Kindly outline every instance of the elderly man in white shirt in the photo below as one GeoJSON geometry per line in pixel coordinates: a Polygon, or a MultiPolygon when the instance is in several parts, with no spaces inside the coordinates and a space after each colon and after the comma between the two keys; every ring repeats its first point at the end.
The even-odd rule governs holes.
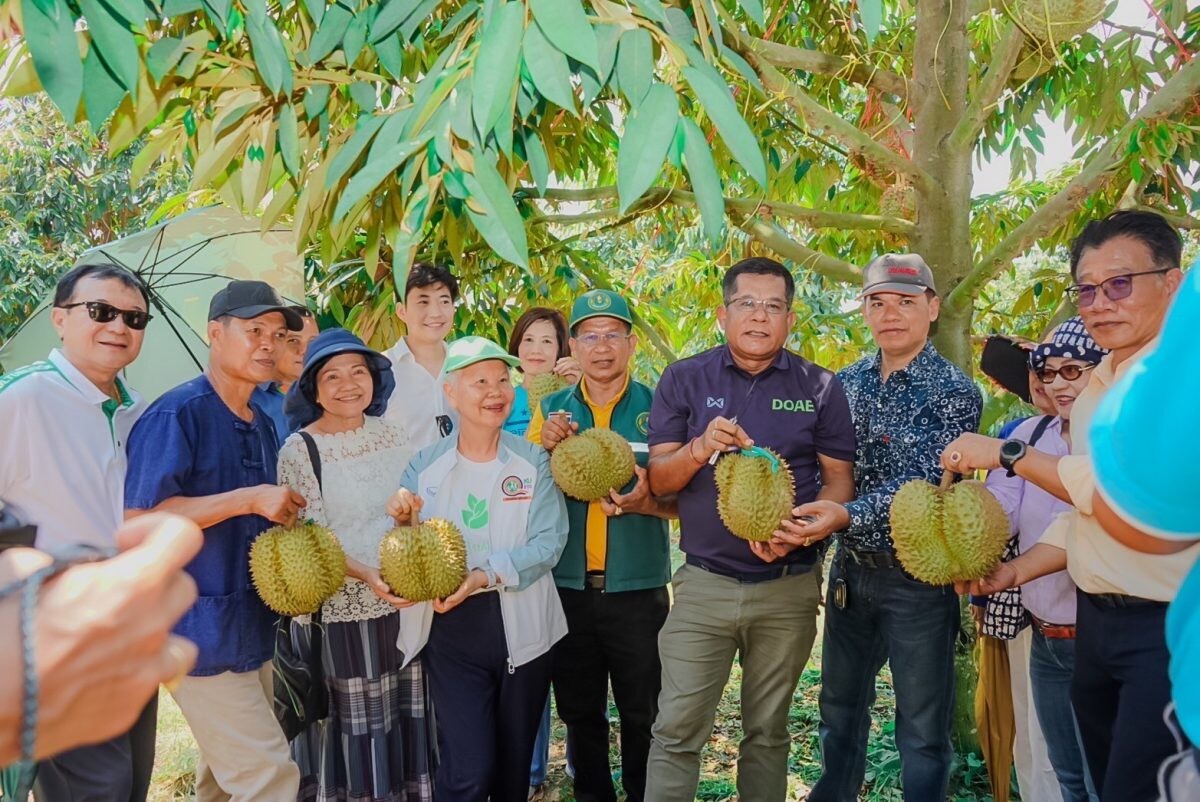
{"type": "MultiPolygon", "coordinates": [[[[59,557],[82,548],[98,552],[115,550],[115,533],[123,520],[127,436],[146,406],[140,396],[124,383],[120,373],[138,357],[150,316],[148,292],[137,276],[114,264],[93,264],[74,267],[58,281],[50,318],[63,344],[45,359],[0,377],[0,496],[21,518],[37,526],[36,547],[59,557]]],[[[153,697],[129,732],[103,743],[68,751],[40,764],[34,798],[51,802],[93,799],[145,800],[153,766],[157,701],[153,697]]]]}
{"type": "Polygon", "coordinates": [[[447,400],[443,388],[446,379],[443,369],[446,352],[445,340],[453,328],[455,306],[458,296],[458,280],[444,267],[418,262],[411,269],[406,280],[402,302],[396,305],[396,314],[405,323],[407,333],[383,354],[391,360],[396,389],[389,402],[383,417],[398,424],[409,433],[413,446],[418,449],[431,445],[454,430],[458,416],[447,400]]]}

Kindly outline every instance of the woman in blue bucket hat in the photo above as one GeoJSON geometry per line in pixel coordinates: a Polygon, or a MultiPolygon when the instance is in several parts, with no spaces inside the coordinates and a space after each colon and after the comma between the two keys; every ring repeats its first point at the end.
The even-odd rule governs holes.
{"type": "Polygon", "coordinates": [[[300,800],[352,799],[379,802],[432,800],[434,728],[424,669],[416,649],[401,650],[403,631],[421,631],[428,605],[413,605],[391,594],[377,567],[380,540],[395,526],[385,507],[414,451],[407,432],[380,417],[395,386],[390,361],[343,328],[322,331],[308,346],[301,376],[288,392],[284,410],[297,431],[282,445],[278,478],[308,499],[303,516],[334,531],[346,553],[346,578],[341,588],[321,607],[322,659],[329,700],[329,718],[314,724],[292,741],[293,755],[302,772],[300,800]]]}

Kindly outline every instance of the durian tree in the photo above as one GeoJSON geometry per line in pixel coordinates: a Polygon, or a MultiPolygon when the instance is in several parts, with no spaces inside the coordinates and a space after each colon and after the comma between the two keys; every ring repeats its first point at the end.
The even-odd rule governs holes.
{"type": "MultiPolygon", "coordinates": [[[[815,296],[843,293],[869,258],[885,250],[916,249],[929,261],[945,297],[938,346],[962,365],[969,364],[973,315],[991,312],[988,284],[1034,245],[1051,248],[1067,240],[1082,218],[1120,205],[1161,207],[1183,228],[1195,227],[1200,77],[1200,15],[1183,0],[1154,0],[1154,29],[1108,25],[1103,0],[375,0],[9,0],[0,8],[0,88],[9,95],[45,91],[68,120],[88,120],[119,151],[146,134],[134,181],[161,158],[190,166],[193,189],[217,192],[229,205],[290,221],[322,266],[320,294],[339,320],[380,339],[391,334],[392,285],[416,258],[451,261],[466,280],[468,327],[502,327],[527,297],[564,298],[579,288],[611,284],[614,266],[595,255],[596,235],[652,230],[689,241],[695,257],[679,265],[651,265],[656,291],[636,306],[646,338],[664,360],[678,354],[670,307],[709,285],[699,266],[726,263],[749,252],[773,254],[792,265],[802,286],[815,296]],[[1050,179],[1033,180],[1033,154],[1041,148],[1042,113],[1064,121],[1078,145],[1076,160],[1050,179]],[[980,160],[1002,152],[1012,156],[1013,182],[1004,193],[972,199],[973,172],[980,160]]],[[[1030,305],[1050,316],[1064,281],[1050,274],[1037,284],[1030,305]]]]}

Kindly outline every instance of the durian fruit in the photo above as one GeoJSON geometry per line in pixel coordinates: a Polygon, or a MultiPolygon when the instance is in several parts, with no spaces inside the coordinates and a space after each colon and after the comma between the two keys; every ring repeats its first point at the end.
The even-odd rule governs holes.
{"type": "Polygon", "coordinates": [[[906,571],[919,580],[936,585],[948,584],[954,581],[982,578],[998,564],[1010,535],[1009,520],[1002,507],[980,481],[964,481],[946,489],[954,474],[947,472],[939,488],[919,479],[905,483],[895,495],[890,512],[891,531],[897,557],[906,571]]]}
{"type": "Polygon", "coordinates": [[[380,543],[380,574],[394,594],[407,600],[417,602],[444,598],[458,590],[466,574],[466,546],[460,530],[452,523],[444,519],[431,519],[415,526],[395,527],[380,543]]]}
{"type": "Polygon", "coordinates": [[[756,447],[723,456],[716,465],[715,478],[718,491],[717,507],[721,520],[733,534],[745,540],[768,541],[784,519],[790,518],[794,506],[795,488],[794,480],[788,464],[775,452],[767,448],[756,447]]]}
{"type": "Polygon", "coordinates": [[[1054,49],[1048,45],[1032,44],[1028,39],[1022,47],[1017,64],[1012,75],[1013,79],[1021,83],[1028,81],[1050,70],[1057,61],[1057,55],[1054,49]]]}
{"type": "Polygon", "coordinates": [[[568,386],[568,382],[561,376],[552,372],[526,376],[523,384],[529,397],[529,405],[531,410],[538,408],[541,400],[546,396],[568,386]]]}
{"type": "Polygon", "coordinates": [[[1069,40],[1085,32],[1101,19],[1106,5],[1106,0],[1009,0],[1011,13],[1020,27],[1030,36],[1040,42],[1054,44],[1069,40]]]}
{"type": "Polygon", "coordinates": [[[902,180],[884,190],[880,198],[880,211],[881,215],[909,220],[916,220],[916,192],[912,185],[902,180]]]}
{"type": "Polygon", "coordinates": [[[590,502],[608,496],[610,489],[619,490],[634,476],[636,461],[629,443],[620,435],[607,428],[593,428],[560,441],[552,453],[550,467],[556,483],[565,494],[581,501],[590,502]]]}
{"type": "Polygon", "coordinates": [[[251,547],[249,563],[253,583],[263,601],[270,609],[284,616],[295,616],[315,613],[325,601],[340,588],[345,578],[345,555],[338,540],[329,529],[307,521],[290,528],[275,526],[265,531],[257,537],[251,547]]]}

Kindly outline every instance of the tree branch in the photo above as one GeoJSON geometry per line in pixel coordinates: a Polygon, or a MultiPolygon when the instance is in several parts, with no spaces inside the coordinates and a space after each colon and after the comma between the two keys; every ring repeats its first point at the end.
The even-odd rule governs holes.
{"type": "Polygon", "coordinates": [[[907,82],[902,76],[870,65],[863,62],[814,50],[799,48],[758,38],[746,37],[746,46],[776,67],[801,70],[812,73],[832,76],[894,95],[902,102],[906,101],[908,90],[907,82]]]}
{"type": "Polygon", "coordinates": [[[1171,212],[1152,206],[1142,204],[1138,204],[1135,208],[1141,211],[1146,211],[1155,213],[1160,215],[1177,229],[1184,230],[1200,230],[1200,218],[1183,215],[1171,212]]]}
{"type": "Polygon", "coordinates": [[[740,215],[731,215],[736,225],[744,231],[780,256],[793,261],[837,281],[849,283],[861,283],[862,275],[860,268],[842,260],[832,257],[809,248],[794,240],[779,228],[764,221],[740,215]]]}
{"type": "Polygon", "coordinates": [[[987,254],[946,298],[946,304],[958,307],[969,305],[977,289],[998,274],[1015,256],[1055,230],[1076,210],[1083,201],[1105,184],[1125,161],[1128,142],[1136,127],[1148,120],[1166,118],[1193,102],[1200,89],[1200,59],[1194,59],[1181,67],[1120,130],[1110,137],[1103,147],[1089,159],[1080,172],[1045,204],[1014,229],[987,254]]]}
{"type": "Polygon", "coordinates": [[[852,154],[856,154],[877,165],[909,177],[917,185],[928,187],[932,182],[928,174],[914,165],[910,160],[886,147],[852,124],[824,107],[778,70],[766,59],[752,49],[745,36],[735,31],[730,31],[741,53],[758,73],[766,89],[780,97],[803,118],[808,126],[844,145],[852,154]]]}
{"type": "MultiPolygon", "coordinates": [[[[743,199],[725,198],[726,212],[789,219],[817,228],[834,228],[860,230],[880,230],[910,236],[916,229],[916,224],[904,219],[885,216],[826,211],[792,204],[743,199]]],[[[618,198],[616,187],[609,186],[581,189],[547,189],[545,193],[539,193],[535,187],[521,187],[518,191],[527,196],[554,202],[588,202],[618,198]]],[[[680,189],[651,188],[630,209],[642,209],[666,203],[696,207],[696,199],[692,192],[680,189]]],[[[549,215],[538,218],[532,222],[568,224],[580,223],[617,215],[619,211],[615,208],[576,215],[549,215]]]]}
{"type": "Polygon", "coordinates": [[[1011,19],[1004,26],[1000,40],[993,52],[991,61],[974,92],[966,112],[951,134],[951,147],[956,148],[972,147],[982,131],[988,118],[993,111],[1019,60],[1022,47],[1025,41],[1025,35],[1011,19]]]}

